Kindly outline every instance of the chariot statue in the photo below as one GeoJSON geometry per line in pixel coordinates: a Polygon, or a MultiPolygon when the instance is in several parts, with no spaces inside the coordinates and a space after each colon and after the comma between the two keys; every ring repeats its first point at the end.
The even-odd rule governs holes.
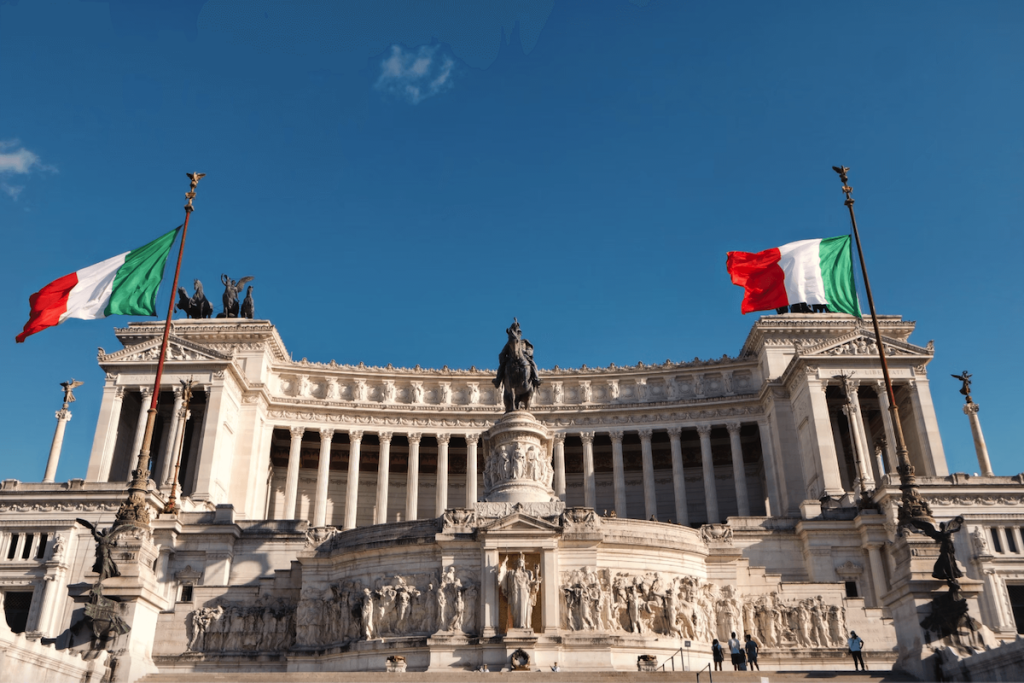
{"type": "Polygon", "coordinates": [[[533,345],[522,337],[521,329],[517,319],[514,319],[514,324],[505,330],[509,339],[499,355],[499,365],[496,378],[492,381],[495,387],[503,387],[503,400],[506,413],[518,409],[528,410],[535,390],[541,383],[533,354],[533,345]]]}

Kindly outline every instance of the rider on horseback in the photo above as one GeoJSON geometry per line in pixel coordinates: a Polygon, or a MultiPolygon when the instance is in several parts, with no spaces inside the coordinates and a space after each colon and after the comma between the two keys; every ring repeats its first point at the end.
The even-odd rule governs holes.
{"type": "Polygon", "coordinates": [[[533,345],[527,340],[522,339],[522,333],[518,322],[515,318],[513,325],[507,329],[508,341],[499,355],[499,366],[496,377],[492,382],[496,388],[504,384],[503,396],[506,412],[519,408],[528,409],[535,388],[541,384],[536,364],[533,357],[533,345]]]}

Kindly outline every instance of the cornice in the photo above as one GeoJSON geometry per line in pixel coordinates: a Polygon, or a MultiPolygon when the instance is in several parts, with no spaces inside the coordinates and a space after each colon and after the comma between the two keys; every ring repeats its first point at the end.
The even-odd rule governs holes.
{"type": "MultiPolygon", "coordinates": [[[[797,314],[763,315],[754,324],[738,356],[742,358],[756,354],[759,348],[766,345],[766,340],[781,335],[811,337],[823,335],[830,338],[857,331],[867,329],[867,321],[840,312],[828,314],[797,314]]],[[[901,316],[881,315],[879,319],[879,327],[890,332],[896,339],[905,340],[911,335],[917,323],[911,321],[904,321],[901,316]]]]}

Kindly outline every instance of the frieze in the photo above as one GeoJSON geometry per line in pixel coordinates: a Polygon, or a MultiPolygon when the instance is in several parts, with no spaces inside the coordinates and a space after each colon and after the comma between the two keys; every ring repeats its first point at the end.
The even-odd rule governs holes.
{"type": "MultiPolygon", "coordinates": [[[[166,359],[174,361],[230,361],[232,356],[210,349],[205,346],[171,335],[168,345],[166,359]]],[[[105,353],[103,348],[99,346],[97,360],[101,363],[126,362],[152,362],[158,360],[161,345],[161,341],[157,339],[151,339],[109,354],[105,353]]]]}
{"type": "Polygon", "coordinates": [[[29,512],[112,512],[119,509],[121,503],[116,503],[105,504],[93,503],[85,503],[71,504],[67,503],[59,504],[54,503],[20,504],[16,503],[10,504],[0,504],[0,513],[11,512],[21,513],[29,512]]]}
{"type": "Polygon", "coordinates": [[[1003,505],[1019,505],[1024,504],[1024,496],[962,495],[957,496],[929,495],[927,497],[930,504],[942,506],[967,506],[982,505],[986,506],[1003,505]]]}

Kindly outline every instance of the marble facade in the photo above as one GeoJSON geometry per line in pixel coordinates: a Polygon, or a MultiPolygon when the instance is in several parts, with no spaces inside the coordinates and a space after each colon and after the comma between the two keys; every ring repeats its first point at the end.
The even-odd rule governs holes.
{"type": "MultiPolygon", "coordinates": [[[[131,646],[151,671],[384,671],[389,657],[400,655],[409,671],[506,666],[520,648],[540,667],[557,661],[565,670],[634,670],[639,654],[669,660],[691,643],[685,665],[696,670],[710,659],[710,639],[748,632],[762,643],[762,668],[845,668],[844,632],[857,630],[875,667],[906,663],[915,647],[909,590],[926,590],[906,559],[917,546],[896,531],[894,504],[900,497],[889,414],[872,332],[841,313],[761,316],[735,357],[622,367],[541,370],[543,383],[528,412],[504,413],[491,371],[381,367],[293,360],[270,321],[175,320],[161,392],[150,499],[159,510],[169,496],[175,454],[181,450],[181,513],[154,518],[146,611],[139,612],[131,646]],[[179,381],[191,378],[198,384],[185,422],[179,381]],[[863,481],[879,510],[858,510],[854,500],[863,481]],[[851,374],[856,390],[846,406],[836,375],[851,374]]],[[[107,381],[85,479],[50,483],[0,482],[0,587],[11,604],[24,605],[23,631],[31,637],[56,638],[60,648],[82,649],[83,586],[91,582],[93,539],[74,518],[109,526],[121,501],[145,420],[162,326],[150,321],[115,331],[124,349],[97,355],[107,381]]],[[[968,523],[956,547],[974,589],[972,609],[999,642],[1024,631],[1015,597],[1024,587],[1024,478],[948,474],[926,371],[935,349],[909,342],[915,324],[886,315],[880,319],[908,445],[922,491],[940,521],[962,514],[968,523]]]]}

